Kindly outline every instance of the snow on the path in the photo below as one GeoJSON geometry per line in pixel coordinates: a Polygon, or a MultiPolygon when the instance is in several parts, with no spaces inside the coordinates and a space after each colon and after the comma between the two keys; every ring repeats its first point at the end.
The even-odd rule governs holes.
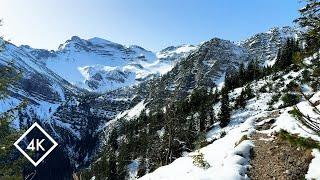
{"type": "MultiPolygon", "coordinates": [[[[282,129],[287,131],[293,134],[299,134],[299,136],[307,138],[311,138],[317,141],[320,141],[320,137],[314,132],[309,129],[303,125],[298,121],[290,114],[289,115],[290,110],[294,110],[293,109],[292,107],[287,107],[284,111],[276,120],[275,125],[269,132],[277,131],[277,132],[281,130],[282,129]]],[[[307,101],[303,101],[299,103],[298,102],[297,106],[302,113],[307,116],[320,119],[320,116],[316,114],[313,110],[313,108],[307,101]]],[[[317,92],[311,99],[311,101],[316,100],[320,93],[320,92],[317,92]]]]}
{"type": "MultiPolygon", "coordinates": [[[[247,135],[254,129],[254,120],[258,117],[254,116],[248,118],[245,122],[241,124],[241,120],[238,119],[234,119],[235,122],[240,122],[236,126],[234,123],[233,129],[229,130],[226,136],[215,141],[211,144],[199,150],[199,152],[204,154],[204,160],[208,162],[211,166],[207,169],[204,169],[193,164],[193,160],[192,156],[198,154],[198,152],[193,152],[188,154],[187,156],[176,159],[173,163],[159,168],[152,173],[146,175],[141,178],[141,180],[168,180],[185,179],[183,180],[218,179],[230,180],[237,179],[248,179],[246,173],[249,166],[249,161],[250,151],[253,146],[252,142],[248,140],[244,140],[237,146],[242,136],[247,135]]],[[[216,134],[212,133],[213,137],[216,134]]]]}
{"type": "Polygon", "coordinates": [[[312,154],[314,157],[315,158],[311,161],[308,172],[305,177],[308,180],[320,180],[320,151],[318,149],[314,149],[312,153],[312,154]]]}
{"type": "MultiPolygon", "coordinates": [[[[193,163],[192,155],[199,153],[197,152],[189,153],[187,156],[176,159],[173,163],[159,168],[153,172],[142,177],[141,180],[170,180],[177,179],[194,180],[203,179],[207,180],[214,179],[230,180],[237,179],[244,179],[248,178],[246,174],[249,164],[249,150],[255,145],[249,140],[245,140],[237,146],[235,146],[244,134],[250,136],[250,134],[255,131],[255,125],[259,125],[275,117],[276,121],[270,130],[261,131],[268,134],[283,129],[291,133],[307,138],[309,137],[320,142],[320,137],[297,121],[289,112],[293,109],[293,106],[275,111],[270,111],[267,103],[271,100],[273,93],[262,93],[257,97],[249,100],[245,110],[239,110],[233,113],[232,120],[228,126],[222,129],[216,125],[212,130],[207,133],[207,140],[211,141],[215,139],[218,139],[211,144],[199,150],[204,155],[204,159],[210,164],[210,168],[205,169],[195,166],[193,163]],[[226,136],[221,138],[220,139],[222,131],[226,132],[226,136]],[[256,122],[259,118],[260,120],[256,122]]],[[[305,178],[311,179],[314,178],[319,180],[319,166],[320,154],[318,150],[313,150],[313,156],[315,157],[310,165],[309,171],[305,178]]],[[[296,105],[303,113],[312,117],[318,118],[317,114],[313,113],[312,106],[306,101],[302,101],[296,105]]],[[[255,90],[259,89],[267,82],[263,81],[258,81],[251,86],[255,90]]],[[[233,98],[237,97],[240,93],[242,89],[237,89],[230,93],[230,97],[233,98]]],[[[320,99],[320,92],[316,92],[311,99],[312,103],[320,99]]],[[[290,72],[289,74],[294,77],[296,77],[302,72],[290,72]]],[[[219,103],[214,106],[214,110],[219,109],[219,103]]],[[[285,85],[291,81],[286,80],[285,85]]],[[[288,79],[287,74],[283,78],[288,79]]]]}

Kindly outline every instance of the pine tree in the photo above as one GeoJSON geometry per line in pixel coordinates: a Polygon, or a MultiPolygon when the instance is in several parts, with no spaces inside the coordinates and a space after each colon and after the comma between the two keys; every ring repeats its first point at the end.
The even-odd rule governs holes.
{"type": "Polygon", "coordinates": [[[231,69],[227,69],[226,71],[225,78],[225,88],[227,88],[229,90],[233,89],[237,87],[238,87],[238,81],[237,72],[233,72],[231,69]]]}
{"type": "Polygon", "coordinates": [[[245,96],[245,92],[246,91],[242,90],[240,95],[239,96],[236,100],[235,105],[236,108],[245,108],[246,104],[245,96]]]}
{"type": "Polygon", "coordinates": [[[221,108],[219,116],[220,124],[221,127],[224,127],[228,125],[230,120],[230,109],[229,100],[228,89],[225,87],[223,87],[221,91],[221,108]]]}
{"type": "Polygon", "coordinates": [[[245,99],[248,100],[254,97],[255,96],[252,89],[250,85],[247,85],[245,88],[244,92],[245,96],[245,99]]]}
{"type": "Polygon", "coordinates": [[[173,104],[168,104],[170,105],[166,106],[165,126],[165,137],[167,144],[167,148],[165,164],[168,164],[172,162],[174,157],[173,158],[174,148],[174,142],[178,128],[177,124],[178,120],[176,114],[175,105],[173,104]]]}
{"type": "MultiPolygon", "coordinates": [[[[13,154],[15,153],[15,149],[12,144],[18,139],[19,135],[17,131],[10,126],[10,121],[14,118],[13,113],[24,107],[26,103],[24,102],[15,107],[13,107],[5,112],[0,113],[0,168],[0,179],[8,179],[21,178],[23,165],[25,162],[25,160],[20,158],[13,158],[13,154]]],[[[20,73],[14,70],[12,63],[0,68],[0,100],[5,100],[9,94],[8,87],[17,81],[21,77],[20,73]]],[[[5,45],[6,44],[2,43],[2,47],[0,49],[3,50],[5,45]]],[[[2,42],[6,42],[1,38],[0,38],[2,42]]]]}
{"type": "Polygon", "coordinates": [[[128,166],[130,162],[129,159],[129,148],[127,143],[125,142],[123,142],[120,147],[117,159],[117,171],[118,179],[127,179],[128,174],[128,170],[127,166],[128,166]]]}
{"type": "Polygon", "coordinates": [[[319,0],[304,0],[307,4],[305,7],[300,10],[301,17],[300,17],[294,21],[299,24],[301,27],[306,28],[306,32],[303,35],[303,39],[305,40],[306,44],[305,50],[309,53],[313,53],[318,51],[320,46],[320,4],[319,0]]]}
{"type": "Polygon", "coordinates": [[[238,80],[239,84],[237,85],[242,86],[245,84],[245,79],[246,79],[245,75],[245,71],[243,62],[241,62],[239,66],[238,78],[239,82],[238,80]]]}
{"type": "Polygon", "coordinates": [[[289,38],[285,41],[287,42],[279,49],[275,64],[274,65],[274,70],[283,70],[285,69],[296,61],[297,61],[297,54],[302,50],[300,50],[298,42],[294,39],[293,38],[289,38]]]}

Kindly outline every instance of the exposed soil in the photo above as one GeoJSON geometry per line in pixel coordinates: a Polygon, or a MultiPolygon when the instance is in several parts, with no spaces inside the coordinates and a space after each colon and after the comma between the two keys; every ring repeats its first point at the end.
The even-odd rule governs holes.
{"type": "Polygon", "coordinates": [[[250,169],[248,174],[251,180],[267,180],[271,179],[280,180],[296,180],[305,179],[304,177],[308,170],[308,168],[312,158],[311,151],[306,149],[300,148],[296,146],[292,145],[288,142],[281,139],[277,137],[270,137],[264,134],[259,133],[255,133],[252,137],[253,142],[255,146],[253,149],[252,156],[250,163],[252,167],[250,169]]]}

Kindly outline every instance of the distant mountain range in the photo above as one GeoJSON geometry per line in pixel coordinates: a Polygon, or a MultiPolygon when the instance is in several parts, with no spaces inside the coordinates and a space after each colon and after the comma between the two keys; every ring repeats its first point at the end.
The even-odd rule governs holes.
{"type": "Polygon", "coordinates": [[[99,38],[94,38],[85,40],[73,35],[71,39],[60,45],[57,51],[51,51],[40,49],[33,49],[28,46],[20,46],[24,51],[30,54],[37,60],[53,71],[57,74],[65,79],[70,83],[78,87],[97,92],[103,92],[109,90],[113,90],[122,87],[134,85],[144,80],[154,76],[162,75],[171,70],[176,62],[181,58],[186,56],[191,51],[196,49],[197,47],[190,45],[185,45],[167,48],[157,53],[146,50],[144,48],[134,45],[128,47],[99,38]]]}

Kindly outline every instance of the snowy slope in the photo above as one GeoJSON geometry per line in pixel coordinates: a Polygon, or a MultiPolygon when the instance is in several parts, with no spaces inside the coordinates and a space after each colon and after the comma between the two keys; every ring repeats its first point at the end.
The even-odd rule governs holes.
{"type": "MultiPolygon", "coordinates": [[[[209,180],[219,179],[224,180],[249,179],[247,173],[250,166],[250,150],[254,148],[254,144],[250,139],[250,136],[256,131],[256,127],[263,124],[271,119],[276,118],[274,123],[270,129],[259,132],[270,135],[283,129],[289,132],[303,137],[310,138],[320,142],[320,137],[299,122],[291,115],[288,112],[294,108],[291,107],[270,111],[267,104],[274,93],[261,93],[259,98],[256,97],[250,100],[244,110],[237,110],[232,113],[230,125],[222,129],[218,126],[207,133],[207,140],[218,139],[209,145],[194,152],[189,153],[166,166],[163,166],[151,173],[147,174],[139,179],[144,180],[173,180],[177,179],[194,180],[204,179],[209,180]],[[205,161],[209,164],[208,168],[198,167],[194,162],[194,156],[200,153],[202,153],[205,161]],[[241,140],[244,135],[248,136],[249,140],[241,140]],[[223,138],[221,135],[222,131],[227,133],[223,138]],[[280,115],[273,116],[278,113],[280,115]]],[[[319,179],[320,175],[318,169],[320,161],[319,150],[314,149],[312,153],[314,157],[309,167],[309,171],[306,175],[306,179],[319,179]]],[[[320,119],[320,117],[313,112],[313,107],[305,100],[297,105],[303,113],[307,114],[312,117],[320,119]]],[[[282,82],[281,80],[273,81],[271,77],[266,80],[268,81],[263,80],[252,83],[253,88],[256,92],[264,85],[271,82],[275,85],[282,82]]],[[[297,73],[291,72],[284,76],[287,85],[291,80],[287,76],[299,77],[302,71],[297,73]]],[[[320,90],[312,96],[311,101],[315,102],[320,100],[320,90]]],[[[231,97],[237,97],[240,93],[241,87],[229,93],[231,97]]],[[[135,174],[135,170],[131,169],[131,173],[135,174]]]]}
{"type": "Polygon", "coordinates": [[[71,83],[81,88],[97,92],[102,92],[128,86],[134,85],[151,77],[161,75],[172,69],[176,61],[185,56],[191,51],[195,49],[195,47],[186,45],[177,47],[171,47],[171,49],[166,49],[157,54],[134,45],[128,47],[99,38],[94,38],[85,40],[75,36],[63,44],[60,45],[58,51],[51,51],[33,49],[27,46],[22,46],[23,49],[33,55],[42,62],[50,69],[71,83]]]}
{"type": "MultiPolygon", "coordinates": [[[[310,95],[311,103],[320,102],[320,90],[313,91],[309,86],[311,82],[307,82],[303,81],[303,71],[313,66],[309,64],[310,66],[298,71],[291,71],[288,73],[279,73],[275,76],[281,76],[276,79],[272,75],[261,80],[252,82],[250,85],[257,96],[249,100],[244,110],[236,110],[232,112],[230,125],[222,129],[217,125],[207,133],[207,141],[216,140],[207,146],[196,151],[186,154],[182,157],[177,159],[169,165],[161,167],[151,173],[147,174],[139,179],[144,180],[172,180],[176,179],[195,180],[203,179],[210,180],[220,179],[223,180],[249,179],[247,173],[250,166],[250,150],[254,147],[254,143],[250,139],[251,135],[258,131],[258,127],[272,120],[276,121],[266,130],[259,130],[260,133],[266,134],[272,138],[273,133],[285,130],[301,137],[310,138],[316,141],[320,142],[320,136],[297,120],[290,112],[293,110],[293,106],[283,108],[281,99],[277,97],[277,102],[273,105],[271,110],[269,103],[273,96],[279,92],[285,92],[286,86],[290,83],[295,82],[301,85],[304,93],[310,95]],[[194,162],[194,156],[202,153],[205,161],[209,164],[208,168],[198,167],[194,162]],[[271,84],[271,89],[261,93],[260,88],[271,84]],[[248,140],[241,140],[244,135],[250,138],[248,140]],[[226,136],[221,136],[221,132],[226,132],[226,136]]],[[[308,172],[305,176],[306,179],[320,179],[319,169],[320,161],[320,154],[318,149],[313,149],[312,153],[313,159],[310,164],[308,172]]],[[[295,106],[304,114],[314,119],[318,119],[317,123],[320,123],[320,115],[315,113],[314,108],[305,98],[295,106]]],[[[230,99],[234,99],[239,96],[242,88],[237,88],[229,93],[230,99]]],[[[219,111],[220,104],[213,104],[213,109],[219,111]]],[[[130,169],[132,179],[135,179],[135,173],[134,169],[130,169]]],[[[310,63],[310,57],[305,59],[310,63]]],[[[316,106],[320,110],[320,103],[316,106]]],[[[311,58],[313,60],[318,58],[311,58]]]]}

